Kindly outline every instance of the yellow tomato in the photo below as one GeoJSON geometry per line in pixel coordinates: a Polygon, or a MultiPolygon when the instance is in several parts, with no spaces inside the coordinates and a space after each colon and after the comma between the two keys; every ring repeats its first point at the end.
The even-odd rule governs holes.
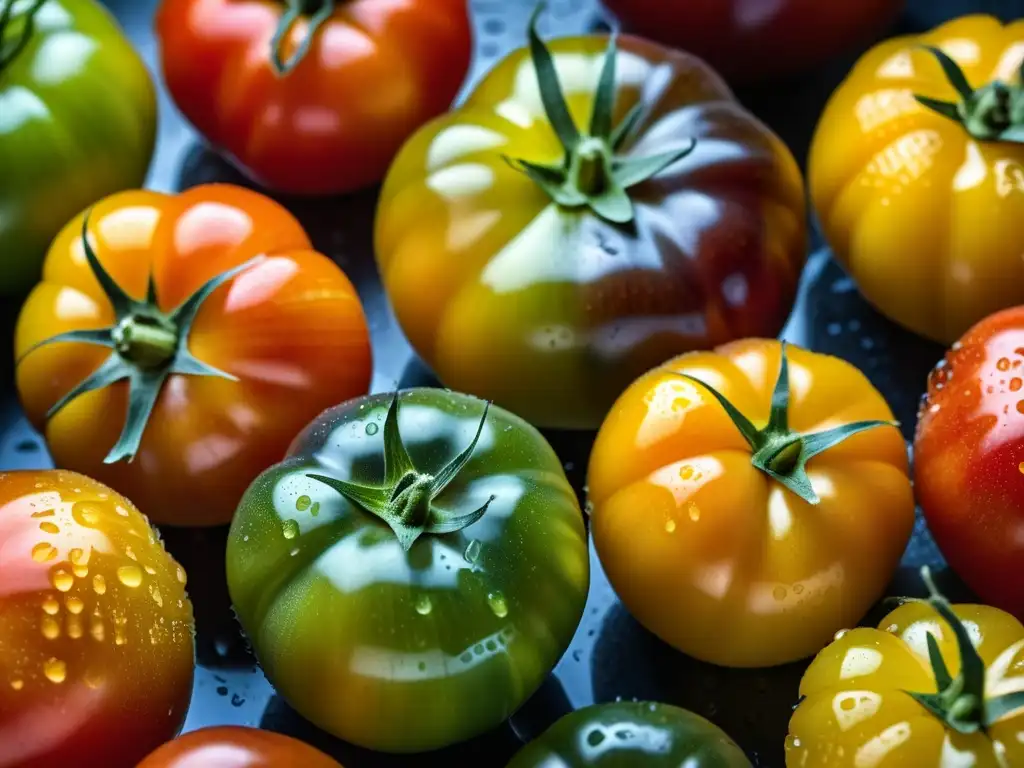
{"type": "Polygon", "coordinates": [[[603,565],[622,602],[641,623],[671,645],[697,658],[727,666],[770,666],[809,656],[826,645],[837,630],[857,623],[884,591],[913,530],[914,508],[904,441],[890,423],[892,411],[862,373],[843,360],[791,347],[785,356],[779,341],[745,340],[707,352],[686,354],[641,377],[620,397],[597,435],[588,474],[594,542],[603,565]]]}
{"type": "Polygon", "coordinates": [[[1024,98],[1019,72],[1024,58],[1024,20],[1005,27],[993,17],[977,15],[954,20],[926,34],[889,39],[865,54],[831,99],[816,131],[809,162],[809,190],[827,239],[868,300],[891,319],[921,335],[949,343],[985,316],[1001,308],[1024,303],[1024,166],[1024,98]]]}
{"type": "Polygon", "coordinates": [[[908,602],[885,617],[876,629],[862,627],[842,634],[817,657],[805,674],[800,689],[802,702],[792,717],[786,747],[786,763],[789,768],[897,768],[942,768],[948,766],[995,768],[1024,765],[1024,626],[1010,615],[992,607],[977,605],[951,606],[933,591],[932,601],[908,602]]]}

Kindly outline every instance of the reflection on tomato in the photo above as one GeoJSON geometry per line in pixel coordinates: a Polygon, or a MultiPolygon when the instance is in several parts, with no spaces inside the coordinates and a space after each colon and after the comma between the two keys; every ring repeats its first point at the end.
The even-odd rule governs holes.
{"type": "Polygon", "coordinates": [[[802,73],[866,40],[871,35],[882,31],[904,4],[904,0],[604,0],[605,5],[618,17],[625,29],[700,56],[731,80],[747,82],[782,75],[802,73]]]}
{"type": "Polygon", "coordinates": [[[996,313],[974,326],[950,351],[929,378],[927,397],[922,403],[914,447],[915,489],[931,531],[947,561],[983,600],[1024,619],[1024,477],[1024,307],[996,313]]]}
{"type": "Polygon", "coordinates": [[[149,523],[127,499],[91,479],[68,471],[0,473],[0,767],[5,768],[53,768],[76,765],[110,768],[131,765],[179,731],[192,693],[194,655],[192,606],[185,593],[186,572],[169,556],[149,523]]]}
{"type": "Polygon", "coordinates": [[[135,768],[342,768],[339,763],[301,741],[279,734],[253,728],[223,726],[206,728],[186,734],[162,746],[139,764],[135,768]]]}
{"type": "Polygon", "coordinates": [[[17,382],[20,398],[32,423],[43,432],[56,464],[98,478],[136,501],[157,524],[214,525],[228,522],[245,488],[259,472],[281,458],[293,436],[321,410],[368,390],[372,361],[366,321],[353,285],[335,264],[314,249],[298,221],[279,204],[252,191],[226,185],[198,186],[178,196],[142,191],[121,193],[99,202],[89,213],[87,252],[81,215],[70,223],[52,245],[42,279],[23,308],[16,328],[17,382]],[[112,284],[101,286],[102,269],[112,284]]]}

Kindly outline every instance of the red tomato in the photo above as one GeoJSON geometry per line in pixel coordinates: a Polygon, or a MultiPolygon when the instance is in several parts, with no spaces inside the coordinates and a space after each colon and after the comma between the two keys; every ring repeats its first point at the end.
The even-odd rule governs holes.
{"type": "Polygon", "coordinates": [[[211,143],[231,154],[260,184],[290,193],[319,194],[346,192],[380,181],[401,145],[421,124],[449,109],[466,75],[470,61],[472,40],[465,0],[303,0],[305,12],[291,25],[287,19],[289,4],[272,0],[164,0],[158,11],[156,25],[165,82],[179,109],[211,143]],[[273,37],[280,30],[286,30],[278,50],[285,65],[298,56],[294,69],[282,75],[275,69],[273,37]],[[311,46],[303,56],[301,46],[307,41],[311,46]]]}
{"type": "Polygon", "coordinates": [[[342,768],[339,763],[312,747],[298,740],[275,733],[251,728],[226,726],[208,728],[186,734],[162,746],[139,764],[136,768],[342,768]]]}
{"type": "Polygon", "coordinates": [[[1024,306],[995,313],[974,326],[951,349],[931,374],[917,429],[914,451],[916,493],[936,542],[952,567],[984,601],[1024,619],[1024,485],[1024,306]]]}
{"type": "Polygon", "coordinates": [[[731,81],[749,81],[800,72],[811,67],[883,30],[903,4],[903,0],[605,0],[605,4],[618,17],[625,28],[662,43],[688,51],[705,59],[731,81]]]}

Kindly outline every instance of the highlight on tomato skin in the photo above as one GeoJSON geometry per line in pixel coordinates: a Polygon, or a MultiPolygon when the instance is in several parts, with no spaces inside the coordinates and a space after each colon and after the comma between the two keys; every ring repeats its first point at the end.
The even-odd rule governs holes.
{"type": "Polygon", "coordinates": [[[84,765],[108,768],[131,765],[180,731],[191,699],[194,667],[194,626],[184,570],[168,555],[154,529],[130,501],[104,485],[81,475],[60,470],[0,473],[0,765],[4,768],[53,768],[65,765],[84,765]]]}
{"type": "Polygon", "coordinates": [[[1019,564],[1024,561],[1024,308],[1016,307],[986,317],[955,342],[929,377],[927,393],[921,406],[914,444],[915,491],[931,533],[949,564],[982,600],[1024,620],[1024,574],[1019,564]]]}
{"type": "Polygon", "coordinates": [[[108,197],[71,221],[52,244],[42,278],[21,310],[15,331],[16,380],[19,398],[31,423],[43,434],[55,464],[96,478],[135,500],[155,523],[182,526],[210,526],[228,523],[245,488],[264,469],[278,460],[298,431],[321,410],[368,391],[373,363],[367,321],[354,285],[333,261],[315,250],[298,220],[280,204],[252,190],[224,184],[198,186],[175,196],[137,189],[108,197]]]}
{"type": "Polygon", "coordinates": [[[339,763],[308,744],[281,734],[249,727],[220,726],[205,728],[185,734],[159,748],[134,768],[343,768],[339,763]]]}

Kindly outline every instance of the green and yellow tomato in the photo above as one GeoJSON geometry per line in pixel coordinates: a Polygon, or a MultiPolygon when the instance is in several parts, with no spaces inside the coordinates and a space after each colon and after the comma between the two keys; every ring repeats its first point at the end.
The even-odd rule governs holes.
{"type": "Polygon", "coordinates": [[[393,752],[425,751],[468,739],[502,723],[535,691],[566,650],[582,615],[590,577],[583,514],[555,453],[539,433],[519,417],[466,395],[435,389],[417,389],[397,395],[375,395],[350,401],[325,413],[296,438],[284,462],[262,473],[245,494],[232,524],[227,551],[228,582],[235,609],[269,680],[300,714],[336,736],[371,749],[393,752]]]}
{"type": "Polygon", "coordinates": [[[680,768],[750,768],[751,764],[737,744],[723,731],[707,720],[689,711],[665,704],[638,702],[618,702],[587,707],[565,716],[517,755],[507,768],[680,768]]]}
{"type": "Polygon", "coordinates": [[[0,0],[0,175],[0,296],[22,294],[38,279],[47,247],[66,222],[82,209],[108,194],[143,184],[154,148],[156,125],[156,100],[154,86],[142,61],[103,4],[94,0],[0,0]]]}

